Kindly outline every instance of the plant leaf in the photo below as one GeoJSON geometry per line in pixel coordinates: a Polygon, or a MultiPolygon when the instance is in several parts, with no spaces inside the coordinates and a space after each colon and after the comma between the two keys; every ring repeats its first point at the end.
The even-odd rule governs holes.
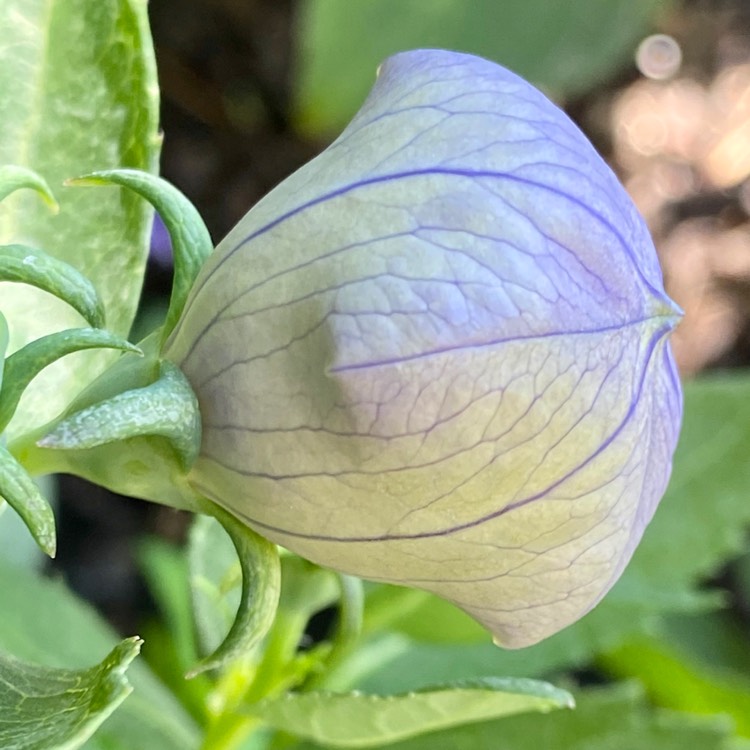
{"type": "MultiPolygon", "coordinates": [[[[156,70],[148,25],[146,0],[70,0],[61,4],[43,0],[3,0],[0,11],[0,162],[33,169],[53,187],[72,176],[93,169],[127,166],[154,171],[159,148],[156,70]]],[[[104,301],[109,330],[118,335],[126,335],[136,311],[149,240],[151,209],[135,195],[72,190],[59,191],[60,214],[52,216],[35,196],[19,190],[0,204],[0,244],[19,242],[37,247],[74,266],[93,283],[104,301]]],[[[49,421],[65,407],[73,394],[105,368],[114,356],[107,352],[86,352],[58,362],[42,374],[27,392],[9,428],[9,440],[49,421]]],[[[0,300],[11,331],[10,352],[43,335],[79,325],[78,315],[63,302],[37,290],[2,283],[0,287],[0,300]]]]}
{"type": "Polygon", "coordinates": [[[55,520],[52,510],[34,481],[12,455],[0,444],[0,498],[4,499],[19,515],[42,550],[51,557],[55,557],[56,549],[55,520]]]}
{"type": "Polygon", "coordinates": [[[261,702],[250,709],[252,713],[277,728],[335,747],[373,747],[443,728],[530,711],[548,712],[560,708],[572,708],[574,704],[571,694],[545,683],[530,680],[489,678],[484,680],[448,685],[396,696],[365,695],[360,693],[339,694],[329,693],[288,693],[278,699],[261,702]]]}
{"type": "Polygon", "coordinates": [[[90,328],[76,328],[47,335],[29,343],[6,359],[5,364],[5,384],[0,393],[0,430],[4,429],[14,412],[23,393],[35,377],[45,368],[65,355],[78,351],[94,348],[109,348],[136,353],[140,353],[139,348],[105,330],[90,328]]]}
{"type": "Polygon", "coordinates": [[[307,134],[322,136],[341,129],[359,107],[371,85],[378,65],[388,56],[403,50],[421,47],[439,47],[474,53],[497,61],[533,82],[558,94],[579,94],[615,71],[627,60],[642,35],[648,30],[654,13],[667,5],[661,0],[600,0],[594,4],[586,0],[550,3],[546,0],[474,0],[469,9],[463,0],[444,0],[428,3],[412,0],[304,0],[298,12],[296,69],[294,93],[297,122],[307,134]]]}
{"type": "Polygon", "coordinates": [[[197,646],[187,556],[183,548],[156,537],[146,537],[137,546],[139,567],[145,578],[159,614],[158,618],[149,621],[143,628],[143,635],[146,643],[145,654],[151,668],[171,691],[194,716],[204,716],[206,709],[207,701],[215,689],[215,682],[207,676],[200,676],[192,680],[185,680],[185,674],[197,661],[199,657],[197,646]]]}
{"type": "MultiPolygon", "coordinates": [[[[542,718],[533,713],[461,726],[395,743],[377,745],[383,750],[433,750],[447,748],[454,750],[474,750],[478,748],[496,750],[538,750],[542,748],[573,750],[682,750],[689,747],[704,750],[728,750],[736,748],[728,721],[702,718],[669,712],[655,712],[649,709],[638,686],[631,683],[605,689],[592,689],[576,693],[576,711],[557,711],[542,718]]],[[[292,750],[319,750],[323,745],[303,743],[294,746],[292,750]]]]}
{"type": "Polygon", "coordinates": [[[668,632],[662,637],[641,636],[632,639],[613,651],[603,655],[597,661],[598,665],[613,676],[637,678],[644,686],[653,702],[658,706],[699,714],[725,714],[733,717],[737,733],[750,739],[750,679],[746,676],[702,665],[690,651],[674,646],[668,632]]]}
{"type": "Polygon", "coordinates": [[[98,666],[82,670],[53,669],[24,663],[0,653],[0,746],[7,750],[74,750],[80,747],[130,693],[132,688],[124,676],[125,670],[140,650],[141,639],[131,638],[120,643],[98,666]]]}
{"type": "Polygon", "coordinates": [[[179,681],[185,684],[184,673],[198,657],[193,621],[193,608],[191,600],[187,556],[181,548],[156,537],[147,537],[138,543],[138,554],[139,566],[145,578],[169,635],[177,663],[175,671],[179,673],[179,681]]]}
{"type": "Polygon", "coordinates": [[[742,675],[741,679],[747,682],[750,678],[750,651],[747,647],[747,629],[743,618],[737,616],[737,612],[726,608],[720,610],[689,616],[669,616],[651,633],[680,651],[688,651],[698,667],[718,671],[726,675],[742,675]]]}
{"type": "MultiPolygon", "coordinates": [[[[21,517],[16,512],[7,512],[7,503],[0,499],[0,557],[10,564],[22,567],[29,570],[40,571],[46,567],[46,557],[28,531],[21,517]]],[[[54,509],[55,506],[57,485],[53,477],[36,477],[35,482],[43,495],[54,509]]]]}
{"type": "Polygon", "coordinates": [[[750,525],[750,506],[748,490],[750,486],[750,432],[747,427],[750,420],[750,372],[739,371],[734,373],[708,376],[686,384],[683,428],[673,466],[672,479],[666,494],[626,574],[630,580],[626,584],[635,589],[644,583],[666,590],[678,591],[696,585],[729,558],[738,555],[745,547],[747,530],[750,525]]]}
{"type": "Polygon", "coordinates": [[[215,518],[197,514],[190,529],[187,553],[194,619],[202,650],[206,654],[216,650],[231,627],[239,606],[241,594],[241,569],[237,554],[228,536],[215,518]]]}
{"type": "Polygon", "coordinates": [[[163,342],[171,332],[182,312],[189,292],[201,267],[212,251],[213,244],[205,223],[195,207],[181,192],[165,180],[145,172],[124,169],[97,172],[69,181],[72,185],[101,185],[114,184],[127,187],[148,201],[159,213],[170,235],[174,264],[174,276],[169,306],[161,336],[163,342]]]}
{"type": "Polygon", "coordinates": [[[0,166],[0,201],[17,190],[25,188],[35,190],[47,205],[56,214],[59,210],[59,206],[46,181],[34,171],[27,168],[13,165],[0,166]]]}
{"type": "MultiPolygon", "coordinates": [[[[48,664],[52,667],[69,668],[73,665],[91,663],[111,648],[118,638],[90,607],[74,597],[61,582],[46,580],[25,569],[12,566],[0,558],[0,590],[2,594],[2,616],[0,620],[0,648],[26,661],[48,664]]],[[[184,709],[153,675],[142,660],[137,660],[128,669],[128,678],[135,691],[99,730],[91,743],[92,747],[110,750],[196,750],[199,745],[199,732],[194,722],[184,709]]]]}
{"type": "Polygon", "coordinates": [[[101,328],[105,323],[103,306],[93,285],[70,264],[60,261],[40,250],[23,245],[0,245],[0,280],[26,283],[56,296],[74,308],[92,327],[101,328]]]}

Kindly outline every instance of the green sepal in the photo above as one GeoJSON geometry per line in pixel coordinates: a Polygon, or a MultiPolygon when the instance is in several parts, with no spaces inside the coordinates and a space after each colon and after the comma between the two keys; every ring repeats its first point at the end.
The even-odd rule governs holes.
{"type": "Polygon", "coordinates": [[[182,468],[187,471],[197,457],[200,448],[201,426],[199,407],[192,389],[180,369],[166,360],[159,364],[159,377],[155,382],[144,387],[126,391],[76,412],[57,422],[53,429],[37,442],[39,447],[65,450],[88,449],[126,439],[147,436],[159,436],[167,439],[173,447],[182,468]]]}
{"type": "Polygon", "coordinates": [[[105,330],[89,328],[67,330],[51,334],[31,342],[6,359],[4,365],[4,384],[0,391],[0,431],[5,428],[13,416],[23,392],[36,375],[46,367],[65,355],[78,351],[95,348],[110,348],[137,353],[141,353],[138,347],[105,330]]]}
{"type": "Polygon", "coordinates": [[[189,200],[171,184],[160,178],[148,173],[130,169],[116,169],[96,172],[68,181],[72,185],[98,185],[115,184],[129,188],[147,200],[159,213],[171,237],[174,266],[174,276],[169,306],[162,332],[162,344],[174,328],[182,312],[198,272],[212,251],[213,245],[209,232],[199,213],[189,200]]]}
{"type": "Polygon", "coordinates": [[[138,654],[142,641],[137,637],[131,637],[118,644],[101,663],[87,669],[66,669],[25,662],[0,652],[0,708],[3,718],[0,724],[0,746],[6,750],[76,750],[84,746],[92,747],[86,742],[102,724],[132,691],[132,687],[125,675],[126,669],[138,654]]]}
{"type": "Polygon", "coordinates": [[[74,267],[38,249],[19,244],[0,245],[0,281],[22,282],[31,285],[57,296],[76,310],[93,328],[102,328],[105,323],[104,308],[92,283],[74,267]]]}
{"type": "MultiPolygon", "coordinates": [[[[57,430],[58,425],[83,412],[131,391],[149,388],[158,380],[162,365],[159,356],[159,333],[158,329],[138,343],[144,357],[120,357],[76,397],[63,414],[46,425],[9,441],[8,448],[32,475],[55,473],[73,474],[120,494],[196,512],[196,492],[189,486],[183,461],[170,438],[149,433],[145,425],[143,434],[133,438],[98,444],[91,448],[67,449],[53,440],[54,445],[40,446],[38,442],[57,430]]],[[[200,441],[200,422],[197,403],[181,373],[176,373],[181,383],[181,391],[189,391],[181,398],[192,409],[193,419],[186,428],[192,436],[186,436],[192,444],[193,455],[200,441]]],[[[116,417],[120,416],[115,402],[116,417]]]]}
{"type": "Polygon", "coordinates": [[[257,534],[230,514],[214,504],[205,500],[201,505],[201,511],[216,518],[229,536],[238,555],[242,577],[240,603],[233,623],[226,637],[214,652],[199,662],[186,676],[190,678],[208,670],[219,668],[247,655],[268,633],[274,621],[279,601],[281,586],[281,575],[278,548],[274,544],[257,534]]]}
{"type": "Polygon", "coordinates": [[[55,519],[52,510],[35,483],[20,464],[4,447],[0,444],[0,496],[17,512],[44,553],[51,557],[55,557],[56,551],[55,519]]]}
{"type": "Polygon", "coordinates": [[[0,202],[16,190],[26,188],[35,190],[54,213],[59,212],[59,206],[47,183],[39,174],[25,167],[14,165],[2,165],[0,169],[0,202]]]}

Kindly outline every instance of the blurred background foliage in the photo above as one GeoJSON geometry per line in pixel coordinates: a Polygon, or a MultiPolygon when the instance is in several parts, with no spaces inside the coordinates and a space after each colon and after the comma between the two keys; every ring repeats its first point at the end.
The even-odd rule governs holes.
{"type": "MultiPolygon", "coordinates": [[[[383,57],[399,49],[439,45],[481,54],[515,69],[548,92],[579,123],[624,182],[649,223],[663,263],[668,291],[687,313],[673,340],[680,368],[688,383],[685,425],[672,485],[627,575],[600,607],[573,627],[534,648],[517,652],[499,652],[462,614],[422,593],[383,587],[369,589],[365,649],[330,679],[330,685],[396,691],[446,679],[496,674],[544,677],[579,692],[577,711],[506,719],[432,740],[403,743],[405,748],[622,748],[750,748],[750,386],[750,138],[750,4],[743,0],[190,0],[151,0],[150,9],[162,90],[162,172],[199,207],[216,241],[267,191],[324,147],[358,108],[383,57]]],[[[181,666],[190,650],[187,562],[174,546],[184,543],[188,519],[179,513],[115,497],[72,478],[60,482],[60,554],[54,569],[126,635],[137,631],[148,637],[143,654],[199,720],[202,685],[182,682],[181,666]]],[[[169,242],[157,223],[138,328],[143,333],[162,315],[170,277],[169,242]]],[[[33,553],[4,540],[10,555],[26,564],[33,553]]],[[[325,612],[311,622],[311,640],[327,632],[325,612]]]]}
{"type": "Polygon", "coordinates": [[[307,0],[298,5],[292,79],[292,120],[306,135],[323,136],[343,129],[371,87],[375,67],[388,56],[404,49],[435,47],[467,51],[496,60],[541,87],[556,99],[583,93],[621,68],[658,10],[668,4],[663,0],[570,0],[566,2],[531,1],[498,3],[493,0],[434,0],[428,5],[420,0],[307,0]]]}

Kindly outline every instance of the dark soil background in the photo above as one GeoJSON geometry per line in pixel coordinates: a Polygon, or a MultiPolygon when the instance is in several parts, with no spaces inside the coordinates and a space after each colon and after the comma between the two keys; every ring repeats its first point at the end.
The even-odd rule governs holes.
{"type": "MultiPolygon", "coordinates": [[[[681,369],[686,377],[708,367],[750,365],[750,2],[746,0],[684,0],[662,16],[653,31],[670,35],[681,48],[682,66],[666,81],[649,78],[633,63],[583,97],[563,104],[623,179],[652,229],[664,266],[668,290],[687,314],[673,342],[681,369]]],[[[199,208],[216,242],[264,194],[326,145],[303,140],[293,130],[288,116],[296,0],[151,0],[150,11],[162,92],[163,176],[179,187],[199,208]]],[[[154,533],[180,542],[188,519],[180,513],[109,494],[78,479],[63,477],[60,484],[59,557],[55,565],[75,590],[96,604],[123,633],[137,632],[151,604],[134,558],[135,539],[154,533]]],[[[143,315],[169,292],[171,272],[158,231],[146,281],[143,315]]]]}

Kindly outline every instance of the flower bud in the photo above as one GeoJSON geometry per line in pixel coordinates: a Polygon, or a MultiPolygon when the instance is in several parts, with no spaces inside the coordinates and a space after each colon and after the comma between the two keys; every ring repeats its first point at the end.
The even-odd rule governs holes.
{"type": "Polygon", "coordinates": [[[164,355],[180,366],[198,395],[204,439],[190,479],[195,488],[267,537],[312,561],[353,575],[430,590],[464,609],[507,647],[531,645],[574,621],[594,606],[619,577],[667,485],[681,414],[681,392],[667,337],[681,314],[664,292],[657,257],[643,221],[613,174],[566,115],[523,79],[484,59],[445,51],[413,51],[386,60],[369,98],[340,138],[261,201],[223,241],[204,267],[164,355]]]}

